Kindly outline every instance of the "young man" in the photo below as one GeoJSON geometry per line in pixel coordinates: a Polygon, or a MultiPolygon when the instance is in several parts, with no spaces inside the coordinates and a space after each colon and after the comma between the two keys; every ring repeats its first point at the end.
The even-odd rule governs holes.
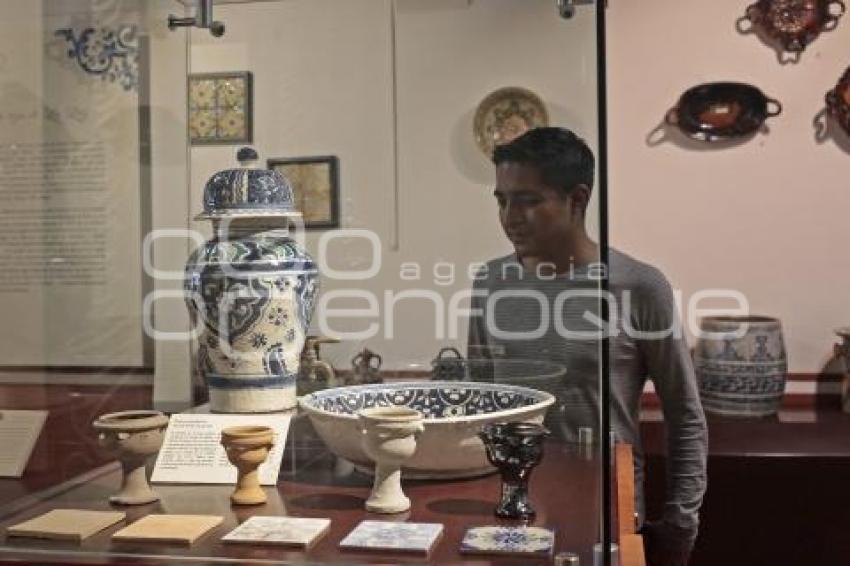
{"type": "Polygon", "coordinates": [[[511,358],[548,359],[567,367],[564,383],[557,387],[558,410],[550,412],[550,425],[561,438],[575,441],[579,427],[592,427],[598,439],[599,407],[598,383],[599,343],[604,323],[598,318],[599,279],[608,276],[610,323],[606,331],[610,338],[611,422],[616,438],[635,447],[637,504],[650,566],[686,565],[698,528],[698,512],[706,486],[707,428],[687,347],[679,323],[672,288],[659,270],[612,249],[608,273],[599,262],[599,248],[586,233],[585,216],[594,176],[594,155],[584,142],[567,129],[538,128],[495,150],[496,196],[501,224],[516,253],[489,262],[475,280],[469,338],[470,350],[498,351],[511,358]],[[642,453],[639,435],[639,405],[646,378],[651,379],[660,398],[667,429],[667,491],[663,518],[656,522],[644,522],[642,453]]]}

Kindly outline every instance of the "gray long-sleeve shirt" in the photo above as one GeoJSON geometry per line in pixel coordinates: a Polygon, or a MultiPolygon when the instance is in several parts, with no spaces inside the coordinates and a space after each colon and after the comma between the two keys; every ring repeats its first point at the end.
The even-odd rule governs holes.
{"type": "MultiPolygon", "coordinates": [[[[707,427],[686,342],[670,284],[658,269],[611,249],[609,277],[611,410],[611,423],[618,439],[632,444],[635,452],[636,506],[642,522],[644,515],[643,490],[643,456],[639,433],[640,398],[647,378],[651,379],[661,402],[667,433],[667,489],[663,519],[696,534],[699,510],[706,487],[707,427]]],[[[551,276],[524,270],[513,255],[490,261],[475,279],[469,333],[469,346],[485,346],[510,358],[549,360],[566,366],[566,375],[555,385],[544,380],[536,384],[556,394],[558,401],[546,420],[557,435],[568,441],[576,441],[578,427],[591,427],[599,433],[599,336],[602,325],[599,319],[599,278],[605,275],[600,265],[576,267],[563,275],[551,276]]]]}

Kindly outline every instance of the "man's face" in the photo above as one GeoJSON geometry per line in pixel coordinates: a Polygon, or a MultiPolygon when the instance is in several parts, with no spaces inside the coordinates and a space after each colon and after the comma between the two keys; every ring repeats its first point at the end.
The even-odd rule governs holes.
{"type": "Polygon", "coordinates": [[[523,258],[536,258],[544,262],[554,257],[553,252],[563,247],[573,227],[572,198],[561,190],[544,184],[536,167],[519,163],[503,162],[497,166],[496,172],[497,184],[494,192],[499,208],[499,219],[507,237],[513,244],[517,254],[523,258]]]}

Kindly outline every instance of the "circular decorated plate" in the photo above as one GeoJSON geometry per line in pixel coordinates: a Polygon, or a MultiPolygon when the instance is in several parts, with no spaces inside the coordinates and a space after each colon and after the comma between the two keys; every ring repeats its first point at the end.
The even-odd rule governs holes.
{"type": "Polygon", "coordinates": [[[549,125],[549,118],[547,110],[541,99],[531,91],[517,87],[507,87],[491,92],[478,106],[474,120],[474,133],[477,144],[487,157],[491,157],[496,146],[507,143],[531,129],[549,125]]]}

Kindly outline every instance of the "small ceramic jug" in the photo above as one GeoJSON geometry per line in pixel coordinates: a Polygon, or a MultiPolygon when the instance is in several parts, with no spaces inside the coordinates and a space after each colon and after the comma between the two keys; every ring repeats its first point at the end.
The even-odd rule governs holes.
{"type": "MultiPolygon", "coordinates": [[[[341,341],[336,338],[312,335],[308,335],[303,349],[301,355],[299,381],[300,379],[299,387],[305,383],[314,384],[318,383],[326,387],[334,387],[336,384],[335,372],[331,364],[321,359],[321,355],[320,350],[321,344],[335,344],[341,341]]],[[[312,387],[310,392],[317,389],[317,387],[312,387]]]]}
{"type": "Polygon", "coordinates": [[[373,488],[370,496],[366,503],[366,509],[371,512],[393,514],[409,510],[411,505],[409,498],[404,493],[401,486],[401,467],[416,451],[417,437],[423,430],[423,415],[416,410],[404,407],[374,407],[360,411],[359,416],[363,432],[363,447],[368,457],[375,461],[375,471],[373,488]]]}
{"type": "Polygon", "coordinates": [[[159,500],[159,495],[150,488],[146,475],[146,463],[148,458],[158,452],[162,444],[165,430],[168,424],[168,417],[159,411],[139,410],[106,414],[98,417],[92,425],[97,432],[99,444],[120,461],[123,473],[121,490],[110,498],[111,503],[126,505],[137,505],[151,503],[159,500]]]}
{"type": "Polygon", "coordinates": [[[267,498],[259,483],[258,467],[266,460],[273,445],[274,433],[270,427],[264,426],[235,426],[223,429],[221,435],[221,443],[225,448],[228,459],[237,469],[238,473],[236,487],[231,496],[232,503],[238,505],[255,505],[265,503],[267,498]]]}
{"type": "Polygon", "coordinates": [[[437,380],[456,381],[460,381],[465,378],[467,365],[466,361],[460,352],[455,347],[444,347],[438,353],[435,359],[431,360],[432,370],[432,379],[437,380]]]}
{"type": "Polygon", "coordinates": [[[845,413],[850,413],[850,327],[843,327],[835,330],[835,332],[842,340],[842,344],[834,344],[834,349],[835,355],[843,360],[845,367],[845,373],[842,385],[842,408],[845,413]]]}
{"type": "Polygon", "coordinates": [[[382,357],[378,354],[366,348],[351,359],[353,373],[353,383],[358,384],[379,383],[381,380],[379,373],[382,363],[382,357]]]}

